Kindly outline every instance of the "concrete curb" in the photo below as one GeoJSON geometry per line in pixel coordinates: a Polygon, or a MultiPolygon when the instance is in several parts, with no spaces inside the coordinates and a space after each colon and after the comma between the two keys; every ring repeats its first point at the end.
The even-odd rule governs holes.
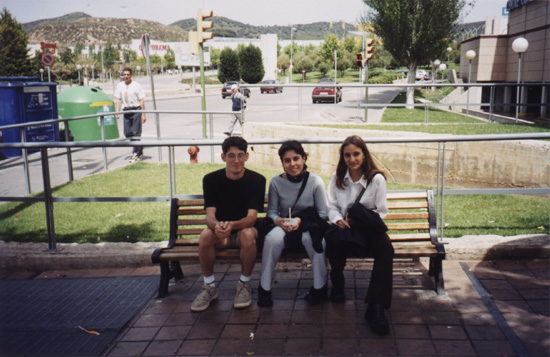
{"type": "MultiPolygon", "coordinates": [[[[105,243],[93,244],[89,243],[81,244],[57,244],[58,251],[50,252],[46,243],[26,243],[0,242],[0,269],[11,270],[26,270],[33,271],[85,269],[120,268],[129,267],[148,266],[152,264],[150,258],[154,249],[167,246],[167,241],[150,243],[105,243]]],[[[474,261],[504,259],[550,259],[550,235],[522,235],[513,237],[490,236],[465,236],[461,238],[443,238],[447,255],[447,260],[470,260],[474,261]]]]}

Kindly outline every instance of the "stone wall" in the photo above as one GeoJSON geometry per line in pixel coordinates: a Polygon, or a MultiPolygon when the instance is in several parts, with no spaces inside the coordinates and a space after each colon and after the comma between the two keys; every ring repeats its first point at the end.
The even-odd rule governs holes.
{"type": "MultiPolygon", "coordinates": [[[[494,141],[492,142],[463,142],[446,144],[445,183],[448,187],[484,188],[489,187],[495,188],[510,187],[543,188],[550,187],[550,143],[542,141],[494,141]]],[[[379,167],[385,171],[389,182],[417,184],[437,186],[438,159],[439,152],[437,143],[418,143],[372,144],[366,143],[379,167]]],[[[345,137],[355,134],[367,139],[369,137],[396,137],[427,136],[431,134],[388,131],[337,129],[275,123],[246,123],[244,133],[244,138],[324,138],[345,137]]],[[[335,170],[338,159],[339,144],[308,144],[303,146],[309,155],[307,164],[311,172],[330,176],[335,170]]],[[[281,165],[277,152],[280,145],[257,145],[250,149],[249,165],[281,169],[281,165]]]]}

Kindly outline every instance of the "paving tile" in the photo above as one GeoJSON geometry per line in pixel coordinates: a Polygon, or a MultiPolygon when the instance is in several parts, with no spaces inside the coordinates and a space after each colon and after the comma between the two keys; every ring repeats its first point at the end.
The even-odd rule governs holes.
{"type": "Polygon", "coordinates": [[[291,339],[287,340],[286,345],[285,351],[286,355],[297,356],[295,355],[301,356],[308,355],[306,356],[319,355],[321,350],[321,338],[308,338],[306,339],[291,339]]]}
{"type": "Polygon", "coordinates": [[[133,327],[143,327],[162,326],[170,316],[170,314],[144,314],[146,315],[141,315],[134,323],[133,327]]]}
{"type": "Polygon", "coordinates": [[[295,324],[316,324],[321,325],[323,322],[324,314],[322,310],[304,310],[296,311],[296,310],[292,312],[291,318],[291,322],[295,324]]]}
{"type": "Polygon", "coordinates": [[[460,326],[442,325],[444,326],[432,325],[429,328],[430,334],[433,340],[461,340],[468,339],[464,329],[460,326]]]}
{"type": "Polygon", "coordinates": [[[354,338],[356,335],[356,331],[355,324],[347,323],[340,323],[336,324],[330,323],[324,324],[323,333],[323,337],[326,339],[344,338],[342,339],[350,338],[354,338]]]}
{"type": "Polygon", "coordinates": [[[123,356],[136,356],[141,355],[146,348],[150,342],[118,342],[113,349],[109,352],[108,356],[113,357],[118,356],[122,357],[123,356]]]}
{"type": "Polygon", "coordinates": [[[384,339],[374,339],[371,338],[367,339],[359,339],[359,353],[364,356],[397,356],[398,354],[397,346],[394,340],[390,339],[382,340],[384,339]]]}
{"type": "Polygon", "coordinates": [[[399,356],[432,356],[437,354],[431,340],[427,339],[418,339],[414,340],[406,339],[397,339],[396,342],[398,350],[399,356]]]}
{"type": "Polygon", "coordinates": [[[192,325],[196,322],[199,317],[199,314],[190,312],[186,312],[184,313],[176,313],[170,314],[163,325],[168,326],[173,326],[192,325]]]}
{"type": "Polygon", "coordinates": [[[476,356],[474,349],[469,341],[445,340],[438,340],[433,342],[437,355],[442,356],[476,356]]]}
{"type": "Polygon", "coordinates": [[[171,356],[176,355],[183,341],[181,340],[173,340],[169,341],[152,341],[143,354],[143,356],[171,356]]]}
{"type": "Polygon", "coordinates": [[[178,306],[178,302],[174,302],[161,299],[155,299],[150,302],[144,313],[145,314],[161,314],[165,313],[169,314],[175,311],[176,307],[178,306]]]}
{"type": "Polygon", "coordinates": [[[133,327],[126,332],[121,340],[124,341],[149,341],[153,339],[156,334],[159,330],[159,327],[133,327]]]}
{"type": "Polygon", "coordinates": [[[427,324],[432,325],[456,325],[460,324],[459,316],[456,312],[452,311],[424,311],[423,317],[427,324]]]}
{"type": "Polygon", "coordinates": [[[468,336],[472,340],[502,340],[506,339],[502,332],[498,326],[465,326],[465,330],[468,336]]]}
{"type": "MultiPolygon", "coordinates": [[[[232,324],[253,324],[257,323],[260,317],[261,312],[258,308],[254,308],[250,307],[251,308],[236,310],[238,309],[234,309],[229,312],[229,316],[226,319],[227,323],[232,324]]],[[[223,319],[219,319],[218,321],[222,322],[223,319]]]]}
{"type": "Polygon", "coordinates": [[[259,324],[269,324],[280,323],[285,324],[289,323],[292,315],[292,311],[285,311],[287,310],[282,311],[267,309],[263,309],[259,316],[259,324]]]}
{"type": "Polygon", "coordinates": [[[357,340],[348,338],[330,339],[325,338],[323,341],[322,356],[353,356],[358,355],[358,350],[359,348],[357,340]]]}
{"type": "Polygon", "coordinates": [[[321,338],[323,334],[322,325],[320,324],[291,324],[288,328],[288,339],[316,338],[321,338]]]}
{"type": "Polygon", "coordinates": [[[424,324],[425,322],[422,314],[412,311],[394,311],[390,309],[391,320],[393,324],[424,324]]]}
{"type": "Polygon", "coordinates": [[[177,355],[184,356],[197,356],[210,355],[213,348],[217,341],[216,339],[208,339],[192,340],[186,339],[182,344],[177,353],[177,355]]]}
{"type": "Polygon", "coordinates": [[[496,325],[496,323],[490,313],[464,313],[460,315],[463,321],[464,325],[468,326],[469,325],[496,325]]]}
{"type": "Polygon", "coordinates": [[[187,339],[218,339],[224,327],[224,324],[205,324],[201,325],[196,325],[192,327],[187,336],[187,339]]]}
{"type": "Polygon", "coordinates": [[[251,325],[240,324],[236,325],[225,325],[222,331],[220,338],[222,339],[235,338],[235,339],[250,338],[250,333],[255,333],[256,325],[251,325]]]}
{"type": "Polygon", "coordinates": [[[251,341],[248,337],[243,339],[229,339],[219,340],[214,347],[211,353],[212,356],[228,356],[239,355],[241,356],[246,355],[249,350],[251,341]]]}
{"type": "Polygon", "coordinates": [[[395,337],[399,339],[425,339],[430,338],[430,335],[428,327],[424,325],[393,325],[393,329],[395,334],[395,337]]]}
{"type": "Polygon", "coordinates": [[[508,342],[509,341],[503,340],[505,341],[473,341],[472,344],[476,353],[481,356],[509,356],[516,355],[516,352],[508,342]]]}
{"type": "Polygon", "coordinates": [[[191,328],[191,326],[166,326],[161,328],[155,336],[155,340],[181,340],[185,339],[187,335],[191,328]]]}
{"type": "Polygon", "coordinates": [[[259,324],[256,329],[255,334],[255,339],[282,339],[286,338],[288,330],[288,324],[259,324]]]}
{"type": "Polygon", "coordinates": [[[252,354],[255,356],[281,356],[284,354],[285,344],[285,340],[282,338],[275,339],[255,338],[253,342],[249,344],[249,349],[245,355],[252,354]]]}

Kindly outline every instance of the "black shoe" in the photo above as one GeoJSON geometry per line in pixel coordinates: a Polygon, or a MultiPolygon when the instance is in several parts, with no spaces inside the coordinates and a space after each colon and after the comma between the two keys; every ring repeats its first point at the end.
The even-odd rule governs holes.
{"type": "Polygon", "coordinates": [[[316,305],[321,303],[327,298],[328,292],[328,288],[326,284],[322,287],[323,288],[317,289],[311,287],[308,293],[304,298],[308,303],[310,305],[316,305]]]}
{"type": "Polygon", "coordinates": [[[331,291],[330,298],[331,302],[336,303],[344,303],[346,300],[345,294],[343,289],[336,289],[332,288],[331,291]]]}
{"type": "Polygon", "coordinates": [[[386,335],[389,334],[389,324],[385,316],[384,309],[382,305],[378,303],[368,304],[367,310],[365,314],[365,318],[368,322],[369,326],[374,333],[382,335],[386,335]]]}
{"type": "Polygon", "coordinates": [[[257,302],[258,306],[263,307],[269,307],[273,305],[272,295],[271,291],[267,291],[263,289],[263,288],[260,283],[258,289],[258,298],[257,302]]]}

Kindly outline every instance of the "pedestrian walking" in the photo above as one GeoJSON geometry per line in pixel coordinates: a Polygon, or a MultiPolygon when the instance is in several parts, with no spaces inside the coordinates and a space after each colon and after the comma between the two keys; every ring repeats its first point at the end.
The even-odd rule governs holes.
{"type": "Polygon", "coordinates": [[[239,86],[234,83],[231,87],[232,93],[231,97],[232,103],[232,111],[237,112],[233,114],[234,117],[230,124],[228,130],[224,134],[228,136],[231,136],[234,130],[235,125],[238,121],[241,127],[241,133],[244,122],[243,116],[240,110],[244,110],[246,107],[246,101],[244,97],[240,91],[239,86]]]}

